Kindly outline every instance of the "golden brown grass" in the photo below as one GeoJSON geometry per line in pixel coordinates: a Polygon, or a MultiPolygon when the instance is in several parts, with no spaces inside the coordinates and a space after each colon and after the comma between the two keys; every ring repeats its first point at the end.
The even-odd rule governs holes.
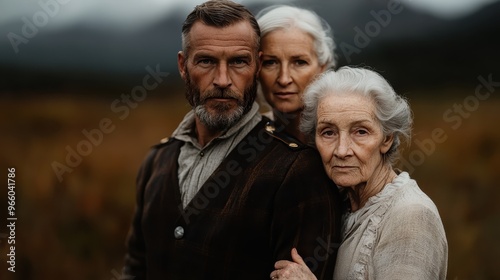
{"type": "MultiPolygon", "coordinates": [[[[134,183],[137,170],[149,147],[172,132],[189,108],[180,93],[170,98],[149,97],[136,108],[131,110],[128,118],[121,120],[109,107],[113,100],[91,97],[39,96],[35,98],[5,99],[0,102],[1,119],[0,166],[4,171],[9,167],[15,167],[17,176],[17,211],[16,278],[11,279],[115,279],[116,272],[120,271],[125,250],[124,243],[134,206],[134,183]],[[68,145],[73,148],[85,138],[81,131],[95,129],[102,118],[110,118],[115,126],[115,131],[104,135],[102,143],[94,148],[72,172],[63,175],[63,181],[59,182],[51,166],[53,161],[64,163],[68,145]]],[[[500,272],[497,268],[500,228],[500,188],[500,132],[498,128],[500,100],[493,97],[480,103],[480,107],[455,130],[443,118],[442,114],[456,103],[461,103],[467,92],[448,92],[448,97],[434,98],[439,93],[422,96],[413,92],[411,104],[415,114],[414,140],[428,140],[433,130],[439,128],[445,131],[447,139],[444,143],[437,143],[435,151],[427,156],[422,164],[414,167],[412,174],[424,191],[434,200],[442,216],[449,242],[449,279],[500,279],[500,272]]],[[[13,275],[7,274],[5,262],[1,262],[0,280],[13,275]]],[[[412,144],[402,156],[406,157],[419,148],[412,144]]],[[[4,238],[0,246],[0,254],[5,257],[7,248],[4,238]]],[[[0,196],[1,206],[6,204],[6,188],[0,196]]],[[[5,205],[1,210],[0,219],[5,222],[5,205]]],[[[0,229],[0,233],[6,232],[6,228],[0,229]]]]}

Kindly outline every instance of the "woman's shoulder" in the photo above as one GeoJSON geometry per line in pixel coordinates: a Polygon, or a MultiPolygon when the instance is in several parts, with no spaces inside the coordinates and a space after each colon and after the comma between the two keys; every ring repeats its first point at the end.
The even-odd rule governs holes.
{"type": "Polygon", "coordinates": [[[387,214],[386,225],[384,226],[398,230],[410,230],[413,228],[433,228],[444,233],[443,225],[437,208],[433,201],[420,189],[415,180],[409,179],[402,185],[401,185],[393,199],[393,202],[387,214]]]}
{"type": "Polygon", "coordinates": [[[399,187],[394,197],[392,208],[392,211],[396,211],[400,213],[400,215],[412,215],[416,212],[420,213],[423,212],[427,213],[427,212],[439,215],[437,208],[435,204],[430,197],[423,192],[418,185],[416,181],[410,178],[407,174],[407,179],[402,182],[399,187]]]}

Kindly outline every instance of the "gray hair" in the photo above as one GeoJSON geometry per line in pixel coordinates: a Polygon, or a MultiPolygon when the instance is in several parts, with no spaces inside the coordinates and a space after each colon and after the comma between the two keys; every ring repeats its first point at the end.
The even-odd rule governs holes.
{"type": "Polygon", "coordinates": [[[314,136],[316,132],[317,118],[317,109],[319,104],[324,97],[340,94],[359,94],[367,97],[371,99],[375,108],[375,116],[380,124],[383,132],[384,136],[393,135],[394,139],[392,145],[388,151],[384,156],[384,160],[392,165],[399,157],[399,147],[403,139],[410,145],[412,121],[412,112],[406,99],[396,94],[390,84],[379,74],[373,71],[367,69],[346,67],[342,67],[336,71],[328,71],[322,74],[313,82],[308,86],[303,95],[304,107],[301,118],[300,130],[314,141],[314,136]]]}
{"type": "Polygon", "coordinates": [[[256,17],[261,30],[261,38],[262,38],[269,33],[278,29],[297,27],[301,30],[309,34],[313,37],[316,54],[320,65],[327,65],[327,68],[332,68],[336,67],[336,58],[334,53],[335,45],[330,27],[328,23],[314,12],[306,9],[284,5],[275,5],[264,9],[259,12],[256,17]]]}

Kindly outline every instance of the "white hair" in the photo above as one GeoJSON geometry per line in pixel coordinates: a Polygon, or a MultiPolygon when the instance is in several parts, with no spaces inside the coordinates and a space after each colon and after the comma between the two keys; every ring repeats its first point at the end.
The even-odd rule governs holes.
{"type": "Polygon", "coordinates": [[[336,58],[334,53],[335,49],[335,45],[330,27],[328,23],[314,12],[306,9],[284,5],[275,5],[264,9],[259,12],[256,17],[261,31],[261,39],[269,33],[278,29],[289,28],[296,27],[305,32],[313,37],[316,54],[320,65],[327,65],[327,68],[332,68],[336,67],[336,58]]]}
{"type": "Polygon", "coordinates": [[[393,135],[394,139],[393,143],[388,152],[384,155],[384,159],[392,165],[399,157],[398,150],[402,140],[406,140],[409,145],[411,135],[412,119],[412,112],[406,99],[396,94],[390,84],[379,74],[373,71],[361,68],[342,67],[336,71],[328,71],[322,74],[306,88],[303,96],[304,108],[302,112],[300,130],[313,140],[316,131],[317,119],[317,109],[319,104],[324,97],[340,94],[358,94],[368,97],[372,101],[375,108],[375,115],[382,128],[384,136],[393,135]]]}

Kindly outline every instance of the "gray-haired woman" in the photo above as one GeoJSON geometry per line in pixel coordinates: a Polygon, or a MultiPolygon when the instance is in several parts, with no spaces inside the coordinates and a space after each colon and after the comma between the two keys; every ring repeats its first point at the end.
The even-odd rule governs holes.
{"type": "MultiPolygon", "coordinates": [[[[343,239],[338,253],[334,279],[446,279],[448,246],[443,226],[436,206],[427,195],[423,193],[408,173],[395,170],[392,165],[398,156],[398,148],[403,140],[409,140],[412,122],[411,110],[406,100],[397,95],[385,79],[375,72],[365,69],[344,67],[335,72],[327,72],[309,86],[304,95],[305,108],[302,115],[301,128],[304,133],[311,136],[321,155],[326,172],[335,183],[346,192],[350,203],[350,208],[346,214],[342,231],[343,239]]],[[[276,270],[271,273],[271,279],[316,279],[296,251],[292,250],[293,262],[283,260],[276,263],[276,270]]]]}
{"type": "Polygon", "coordinates": [[[335,58],[334,53],[335,45],[330,27],[327,22],[311,10],[286,5],[270,6],[257,14],[257,20],[261,30],[261,70],[259,76],[259,98],[263,104],[262,95],[272,108],[272,115],[265,114],[275,120],[276,124],[289,135],[304,143],[306,137],[299,131],[300,113],[303,109],[302,96],[305,89],[316,76],[330,68],[335,67],[335,58]]]}

